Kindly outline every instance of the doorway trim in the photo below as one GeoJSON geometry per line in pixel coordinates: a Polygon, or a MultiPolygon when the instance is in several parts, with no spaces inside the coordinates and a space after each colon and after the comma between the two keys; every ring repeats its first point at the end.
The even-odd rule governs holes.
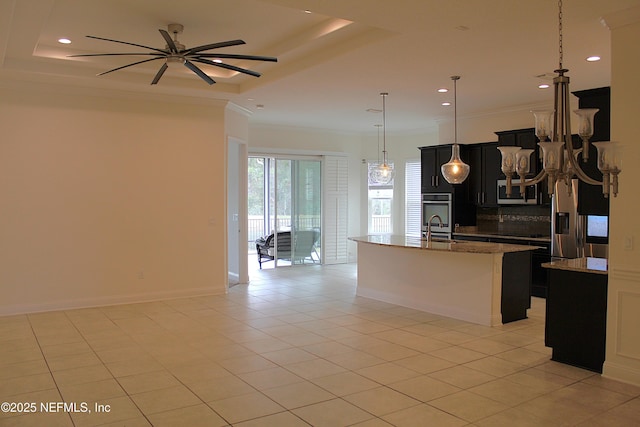
{"type": "Polygon", "coordinates": [[[227,136],[227,215],[227,252],[228,288],[232,284],[245,284],[249,282],[248,267],[248,252],[246,242],[248,238],[248,196],[246,191],[248,183],[248,146],[247,142],[239,138],[227,136]],[[233,182],[237,182],[237,191],[233,192],[229,191],[229,184],[233,182]],[[237,271],[232,271],[231,266],[237,266],[237,271]]]}

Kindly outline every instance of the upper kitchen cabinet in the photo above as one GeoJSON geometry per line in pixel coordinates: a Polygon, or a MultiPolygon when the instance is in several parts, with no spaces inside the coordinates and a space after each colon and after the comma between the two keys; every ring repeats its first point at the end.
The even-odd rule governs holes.
{"type": "Polygon", "coordinates": [[[501,155],[499,151],[497,142],[476,144],[468,146],[469,154],[469,162],[471,169],[469,179],[469,202],[477,206],[486,207],[493,207],[497,206],[497,180],[505,178],[500,169],[501,161],[501,155]]]}
{"type": "MultiPolygon", "coordinates": [[[[542,169],[542,163],[540,155],[540,150],[538,144],[539,141],[535,134],[535,128],[520,129],[505,131],[495,132],[498,137],[498,146],[517,146],[526,149],[533,149],[530,159],[530,170],[526,178],[534,178],[542,169]]],[[[547,193],[544,183],[538,184],[539,203],[546,205],[550,204],[550,198],[547,193]]],[[[519,177],[515,174],[512,179],[519,182],[519,177]]],[[[505,175],[500,172],[500,179],[505,179],[505,175]]]]}
{"type": "MultiPolygon", "coordinates": [[[[498,137],[498,146],[517,146],[526,149],[533,149],[530,160],[530,171],[527,177],[533,177],[539,173],[542,167],[539,155],[538,139],[535,134],[535,128],[528,128],[524,129],[495,132],[498,137]]],[[[505,178],[503,174],[501,174],[501,179],[505,178]]]]}
{"type": "MultiPolygon", "coordinates": [[[[421,187],[422,193],[453,193],[455,186],[447,182],[441,172],[441,166],[449,161],[451,157],[451,144],[444,146],[440,146],[420,147],[421,153],[421,187]]],[[[461,157],[463,161],[468,162],[467,154],[464,146],[460,146],[461,150],[461,157]]]]}
{"type": "MultiPolygon", "coordinates": [[[[610,140],[610,87],[593,89],[573,92],[573,94],[579,98],[579,108],[598,108],[599,110],[594,117],[594,133],[591,142],[606,141],[610,140]]],[[[595,186],[579,181],[578,204],[578,213],[582,215],[609,215],[609,199],[603,196],[601,186],[595,186]]],[[[580,165],[585,173],[596,180],[602,181],[602,174],[597,167],[597,149],[590,143],[589,158],[587,163],[580,161],[580,165]]]]}

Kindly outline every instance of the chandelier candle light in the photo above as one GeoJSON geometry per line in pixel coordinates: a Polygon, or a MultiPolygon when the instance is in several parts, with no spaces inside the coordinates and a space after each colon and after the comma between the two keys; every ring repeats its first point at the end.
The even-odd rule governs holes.
{"type": "Polygon", "coordinates": [[[502,155],[501,169],[507,179],[507,195],[511,194],[513,174],[517,173],[521,180],[515,184],[520,186],[520,193],[524,196],[525,186],[540,183],[547,177],[548,194],[553,195],[556,182],[561,181],[566,182],[568,194],[572,193],[571,181],[574,176],[591,185],[601,185],[604,198],[609,196],[610,191],[615,197],[618,192],[618,176],[621,171],[619,154],[616,143],[610,141],[593,143],[598,153],[597,166],[603,175],[602,181],[598,181],[588,176],[580,167],[577,157],[581,153],[584,162],[588,161],[589,140],[593,135],[593,118],[599,109],[584,109],[574,110],[579,119],[578,133],[582,141],[582,148],[573,149],[569,108],[569,77],[564,75],[569,71],[563,67],[562,8],[562,0],[558,0],[559,15],[559,68],[554,72],[558,75],[553,79],[554,87],[554,104],[555,110],[533,111],[535,119],[535,133],[540,141],[538,145],[542,148],[543,169],[537,176],[529,180],[524,177],[529,171],[531,150],[524,150],[518,147],[498,147],[502,155]],[[551,122],[553,117],[553,129],[551,133],[551,122]]]}
{"type": "Polygon", "coordinates": [[[393,166],[389,165],[387,157],[386,144],[386,98],[389,94],[387,92],[380,93],[383,103],[382,113],[383,115],[383,122],[382,126],[383,130],[383,162],[378,164],[372,171],[372,176],[374,181],[380,184],[387,184],[393,180],[395,173],[393,166]]]}
{"type": "Polygon", "coordinates": [[[452,147],[452,153],[451,158],[448,163],[443,164],[441,167],[441,171],[446,181],[452,184],[458,184],[463,182],[468,177],[471,167],[463,162],[460,157],[460,148],[457,139],[457,82],[460,78],[460,76],[452,76],[451,78],[454,83],[454,143],[452,147]]]}

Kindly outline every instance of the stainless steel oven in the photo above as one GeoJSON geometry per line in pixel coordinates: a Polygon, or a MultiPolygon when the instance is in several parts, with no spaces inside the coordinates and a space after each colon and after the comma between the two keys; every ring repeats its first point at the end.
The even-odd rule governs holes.
{"type": "Polygon", "coordinates": [[[538,189],[537,185],[526,186],[524,197],[520,194],[520,188],[518,184],[519,179],[512,179],[512,191],[510,196],[507,195],[507,180],[497,180],[497,186],[498,204],[508,205],[521,204],[538,204],[538,189]]]}
{"type": "Polygon", "coordinates": [[[426,237],[429,219],[434,215],[438,215],[442,221],[442,227],[437,218],[432,220],[432,225],[431,229],[433,237],[438,238],[451,239],[453,217],[452,214],[452,195],[449,193],[424,193],[422,196],[422,231],[423,237],[426,237]]]}

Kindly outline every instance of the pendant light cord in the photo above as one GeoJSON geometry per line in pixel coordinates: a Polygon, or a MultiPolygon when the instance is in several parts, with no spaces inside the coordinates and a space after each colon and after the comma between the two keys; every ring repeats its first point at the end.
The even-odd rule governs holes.
{"type": "Polygon", "coordinates": [[[451,76],[452,81],[453,79],[454,85],[454,144],[457,144],[457,91],[457,82],[460,78],[460,76],[451,76]]]}
{"type": "Polygon", "coordinates": [[[384,92],[380,94],[382,96],[383,104],[383,108],[382,112],[383,116],[383,165],[387,165],[386,139],[386,96],[389,94],[384,92]]]}

